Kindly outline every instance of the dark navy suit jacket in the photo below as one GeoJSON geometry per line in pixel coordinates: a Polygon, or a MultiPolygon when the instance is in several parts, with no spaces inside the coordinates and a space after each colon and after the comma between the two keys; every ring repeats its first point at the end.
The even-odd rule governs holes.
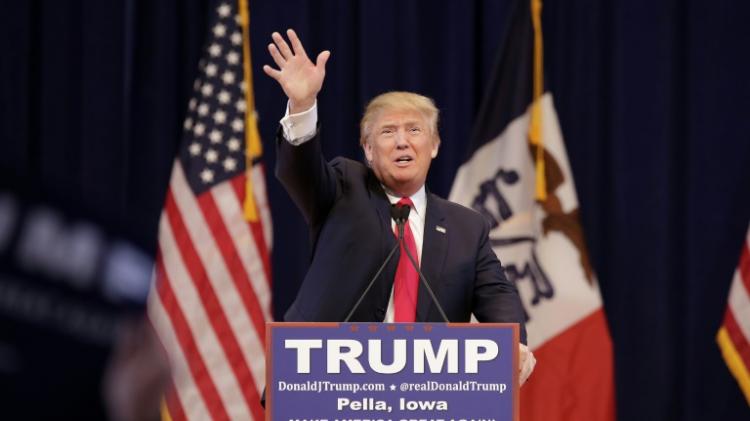
{"type": "MultiPolygon", "coordinates": [[[[356,161],[339,157],[327,163],[322,154],[319,129],[314,138],[298,146],[289,145],[279,130],[277,137],[277,154],[276,175],[301,211],[310,228],[313,253],[310,266],[295,300],[285,315],[285,321],[343,321],[396,242],[390,219],[390,204],[381,184],[371,169],[356,161]]],[[[426,215],[420,267],[451,322],[469,322],[472,311],[480,322],[514,322],[520,324],[521,339],[525,344],[524,314],[516,287],[506,277],[488,239],[488,224],[479,213],[427,192],[426,215]]],[[[383,321],[398,261],[398,250],[353,315],[351,321],[383,321]]],[[[425,288],[420,284],[416,315],[417,322],[439,322],[443,321],[425,288]]]]}

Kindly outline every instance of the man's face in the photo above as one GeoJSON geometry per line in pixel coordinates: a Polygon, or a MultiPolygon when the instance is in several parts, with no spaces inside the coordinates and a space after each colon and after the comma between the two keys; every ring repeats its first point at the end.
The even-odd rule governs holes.
{"type": "Polygon", "coordinates": [[[365,155],[377,177],[388,189],[400,196],[409,196],[416,192],[425,182],[431,161],[437,155],[439,144],[437,134],[432,134],[427,121],[423,115],[417,111],[403,110],[385,110],[380,112],[373,124],[369,136],[364,145],[365,155]]]}

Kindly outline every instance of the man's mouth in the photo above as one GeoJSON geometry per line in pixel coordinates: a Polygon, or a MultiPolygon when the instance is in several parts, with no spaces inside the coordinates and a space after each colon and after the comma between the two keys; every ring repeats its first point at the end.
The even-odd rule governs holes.
{"type": "Polygon", "coordinates": [[[396,158],[395,162],[397,166],[405,166],[412,162],[413,160],[412,156],[407,155],[403,155],[396,158]]]}

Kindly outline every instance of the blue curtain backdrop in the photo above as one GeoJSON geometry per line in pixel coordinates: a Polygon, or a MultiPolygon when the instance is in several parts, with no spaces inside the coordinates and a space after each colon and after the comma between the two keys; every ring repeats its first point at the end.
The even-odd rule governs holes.
{"type": "MultiPolygon", "coordinates": [[[[748,53],[750,4],[742,1],[636,1],[546,0],[544,10],[547,83],[554,94],[578,190],[586,236],[598,274],[615,346],[618,411],[620,420],[748,420],[750,410],[721,359],[714,337],[722,319],[728,289],[750,218],[750,58],[748,53]]],[[[58,1],[4,1],[0,7],[0,169],[3,184],[35,192],[121,231],[146,248],[154,251],[158,218],[205,34],[210,0],[115,1],[81,0],[58,1]]],[[[327,156],[362,156],[357,145],[357,120],[366,101],[380,92],[397,89],[414,90],[433,97],[441,109],[442,148],[427,181],[433,191],[447,196],[456,170],[465,157],[466,144],[502,32],[509,1],[251,1],[251,32],[257,104],[269,175],[275,155],[273,137],[286,102],[282,92],[259,68],[269,62],[266,47],[271,31],[295,27],[309,52],[333,51],[319,103],[327,156]]],[[[274,218],[275,246],[273,260],[275,313],[280,316],[292,300],[308,260],[307,232],[302,219],[276,180],[270,176],[268,190],[274,218]]]]}

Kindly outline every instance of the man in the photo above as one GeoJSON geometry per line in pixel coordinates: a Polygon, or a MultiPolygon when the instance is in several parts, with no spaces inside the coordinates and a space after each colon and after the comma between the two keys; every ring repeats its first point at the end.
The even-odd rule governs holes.
{"type": "MultiPolygon", "coordinates": [[[[425,181],[432,159],[437,156],[440,141],[437,129],[438,112],[431,99],[408,92],[392,92],[378,96],[368,104],[360,126],[360,140],[368,165],[342,158],[327,162],[321,155],[321,132],[317,125],[316,96],[322,87],[329,51],[321,52],[313,65],[294,30],[287,30],[291,46],[276,32],[268,49],[278,69],[265,65],[263,71],[279,83],[288,98],[287,113],[282,120],[278,141],[276,174],[304,216],[311,229],[313,252],[312,262],[295,301],[285,315],[286,321],[342,321],[353,308],[352,321],[438,322],[444,320],[406,255],[408,249],[419,265],[450,322],[469,322],[472,312],[480,322],[519,322],[522,342],[526,341],[522,306],[515,286],[504,276],[501,266],[489,244],[487,222],[476,212],[440,198],[426,191],[425,181]],[[397,241],[389,210],[397,202],[411,207],[399,258],[386,267],[366,294],[368,283],[397,241]]],[[[535,359],[522,344],[520,370],[522,384],[533,369],[535,359]]]]}

